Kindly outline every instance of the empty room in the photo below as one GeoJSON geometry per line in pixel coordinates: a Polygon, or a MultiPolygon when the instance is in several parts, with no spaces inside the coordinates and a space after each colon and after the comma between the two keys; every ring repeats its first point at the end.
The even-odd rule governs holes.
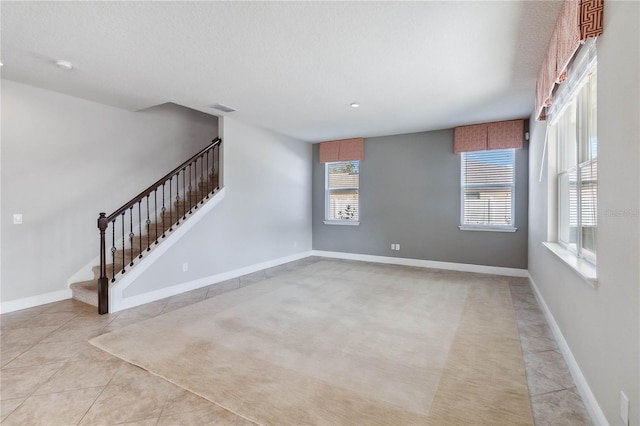
{"type": "Polygon", "coordinates": [[[4,1],[0,2],[0,424],[5,425],[573,425],[640,425],[640,2],[619,0],[479,1],[4,1]]]}

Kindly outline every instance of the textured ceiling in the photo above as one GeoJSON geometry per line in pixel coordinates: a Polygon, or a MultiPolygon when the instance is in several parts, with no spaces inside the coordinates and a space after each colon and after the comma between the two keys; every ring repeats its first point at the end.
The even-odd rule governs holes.
{"type": "Polygon", "coordinates": [[[169,101],[208,113],[225,115],[208,107],[217,102],[237,108],[232,117],[310,142],[360,136],[367,137],[437,129],[478,122],[528,117],[533,110],[535,81],[561,2],[555,1],[316,2],[0,2],[2,77],[134,111],[169,101]],[[53,63],[57,58],[71,61],[75,67],[71,72],[60,70],[53,63]],[[356,109],[348,105],[358,101],[362,106],[356,109]]]}

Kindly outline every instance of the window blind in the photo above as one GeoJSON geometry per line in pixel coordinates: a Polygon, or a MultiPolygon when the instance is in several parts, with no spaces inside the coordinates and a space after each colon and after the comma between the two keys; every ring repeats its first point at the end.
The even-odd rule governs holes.
{"type": "Polygon", "coordinates": [[[515,149],[495,150],[468,152],[462,153],[462,216],[461,221],[463,225],[481,225],[513,227],[514,171],[515,149]]]}
{"type": "Polygon", "coordinates": [[[557,241],[581,258],[595,264],[597,253],[598,168],[597,107],[597,70],[595,48],[593,54],[589,53],[582,56],[583,49],[570,69],[569,78],[558,91],[558,99],[562,101],[552,105],[548,112],[551,119],[550,128],[551,140],[557,145],[557,176],[558,194],[557,217],[557,241]]]}
{"type": "Polygon", "coordinates": [[[359,173],[360,165],[359,161],[326,162],[326,220],[344,220],[359,221],[359,173]]]}

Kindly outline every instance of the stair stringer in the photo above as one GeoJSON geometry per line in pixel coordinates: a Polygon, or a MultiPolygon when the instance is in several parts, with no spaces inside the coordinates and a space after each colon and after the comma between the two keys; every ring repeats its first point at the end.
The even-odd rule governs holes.
{"type": "MultiPolygon", "coordinates": [[[[152,265],[170,248],[176,243],[192,228],[201,220],[218,204],[224,199],[226,190],[223,187],[213,195],[210,199],[200,206],[189,216],[188,220],[182,221],[180,225],[174,227],[173,231],[167,233],[167,235],[159,245],[141,259],[135,262],[135,267],[130,269],[124,274],[120,273],[116,275],[116,282],[111,285],[109,291],[109,313],[117,312],[126,309],[156,300],[157,299],[151,297],[147,300],[138,295],[130,297],[124,297],[124,291],[128,287],[152,265]]],[[[178,290],[170,294],[163,295],[167,297],[181,293],[178,290]]]]}
{"type": "MultiPolygon", "coordinates": [[[[80,282],[90,281],[95,279],[94,272],[94,267],[100,264],[100,256],[97,255],[84,265],[69,278],[67,280],[67,287],[71,288],[72,284],[80,282]]],[[[112,243],[116,247],[121,247],[127,249],[131,248],[131,242],[129,238],[124,238],[120,237],[112,243]]],[[[162,211],[162,206],[158,206],[157,210],[150,211],[150,217],[155,218],[161,217],[162,211]]],[[[140,225],[139,221],[133,224],[133,230],[139,229],[140,225]]],[[[194,211],[201,207],[200,199],[197,204],[197,208],[194,211]]],[[[157,246],[153,244],[150,249],[154,250],[157,246]]],[[[189,215],[189,219],[191,219],[193,215],[193,211],[189,215]]],[[[138,260],[134,258],[134,263],[138,265],[138,260]]],[[[121,273],[116,274],[116,278],[120,278],[121,273]]],[[[201,200],[206,203],[210,200],[206,199],[201,200]]],[[[220,190],[214,193],[216,195],[221,192],[220,190]]],[[[193,181],[192,185],[196,185],[198,183],[193,181]]],[[[168,235],[170,232],[168,230],[164,233],[168,235]]],[[[182,225],[173,225],[177,227],[182,225]]],[[[165,241],[164,237],[161,241],[165,241]]],[[[146,251],[144,256],[147,256],[146,251]]]]}

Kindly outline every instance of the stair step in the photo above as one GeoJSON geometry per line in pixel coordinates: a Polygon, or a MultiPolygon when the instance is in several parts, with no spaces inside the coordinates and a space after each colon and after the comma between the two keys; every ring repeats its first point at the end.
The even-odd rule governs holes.
{"type": "MultiPolygon", "coordinates": [[[[148,233],[150,233],[153,240],[153,236],[157,227],[159,235],[165,230],[169,229],[172,224],[169,220],[169,213],[167,210],[166,214],[162,214],[162,213],[158,215],[157,221],[152,221],[147,228],[148,233]],[[163,223],[163,217],[166,218],[163,223]]],[[[172,212],[172,216],[174,216],[173,214],[172,212]]]]}
{"type": "MultiPolygon", "coordinates": [[[[107,263],[106,268],[106,274],[111,280],[114,270],[113,266],[115,261],[115,274],[119,274],[123,267],[129,268],[132,260],[140,259],[140,254],[144,255],[147,251],[147,249],[155,246],[155,238],[151,234],[151,241],[148,240],[149,236],[148,234],[143,235],[141,240],[136,235],[131,243],[131,248],[121,249],[115,251],[115,260],[110,250],[107,252],[106,259],[107,263]],[[142,250],[140,250],[141,244],[142,239],[142,250]],[[124,254],[124,263],[123,260],[123,252],[124,254]]],[[[94,275],[94,279],[97,280],[100,276],[100,265],[95,265],[92,269],[94,275]]],[[[162,235],[162,227],[159,223],[158,230],[158,239],[160,239],[162,235]]],[[[168,231],[169,227],[168,224],[164,224],[168,231]]],[[[151,231],[155,232],[155,227],[153,227],[151,231]]]]}
{"type": "MultiPolygon", "coordinates": [[[[125,262],[123,263],[121,254],[115,258],[115,270],[113,260],[110,254],[107,255],[106,273],[107,277],[111,280],[113,273],[114,269],[116,275],[122,271],[123,267],[128,271],[131,267],[131,259],[132,261],[131,255],[125,255],[125,262]]],[[[96,265],[92,267],[94,278],[96,281],[100,276],[100,265],[96,265]]],[[[139,252],[135,252],[134,261],[135,263],[139,258],[139,252]]],[[[146,251],[146,249],[143,253],[143,257],[146,251]]]]}
{"type": "Polygon", "coordinates": [[[72,283],[70,287],[72,291],[72,298],[80,301],[84,303],[98,307],[98,299],[97,284],[97,280],[93,280],[91,281],[87,281],[72,283]]]}
{"type": "MultiPolygon", "coordinates": [[[[190,191],[178,201],[174,201],[170,212],[165,205],[166,210],[151,217],[151,222],[147,225],[143,223],[142,230],[143,234],[140,238],[140,227],[133,230],[134,236],[132,241],[128,242],[129,248],[116,248],[115,255],[115,275],[119,274],[125,266],[127,272],[134,266],[130,266],[132,258],[136,261],[139,257],[140,253],[145,254],[148,248],[152,248],[162,239],[162,235],[175,227],[178,220],[182,223],[184,217],[198,208],[206,197],[219,189],[210,176],[210,181],[199,182],[196,190],[190,191]]],[[[96,265],[92,269],[94,276],[93,280],[73,283],[70,285],[73,299],[98,307],[97,281],[100,275],[100,266],[96,265]]],[[[111,248],[107,247],[106,259],[107,263],[106,268],[108,280],[112,280],[114,258],[111,253],[111,248]]],[[[125,238],[128,238],[128,233],[125,228],[125,238]]],[[[116,238],[118,232],[116,229],[116,238]]]]}
{"type": "Polygon", "coordinates": [[[185,216],[189,211],[193,211],[195,207],[200,205],[200,200],[193,202],[186,202],[182,200],[174,202],[172,212],[172,216],[175,218],[178,212],[180,217],[185,216]]]}
{"type": "Polygon", "coordinates": [[[199,182],[198,185],[199,191],[202,192],[211,192],[215,187],[215,186],[214,182],[199,182]]]}

